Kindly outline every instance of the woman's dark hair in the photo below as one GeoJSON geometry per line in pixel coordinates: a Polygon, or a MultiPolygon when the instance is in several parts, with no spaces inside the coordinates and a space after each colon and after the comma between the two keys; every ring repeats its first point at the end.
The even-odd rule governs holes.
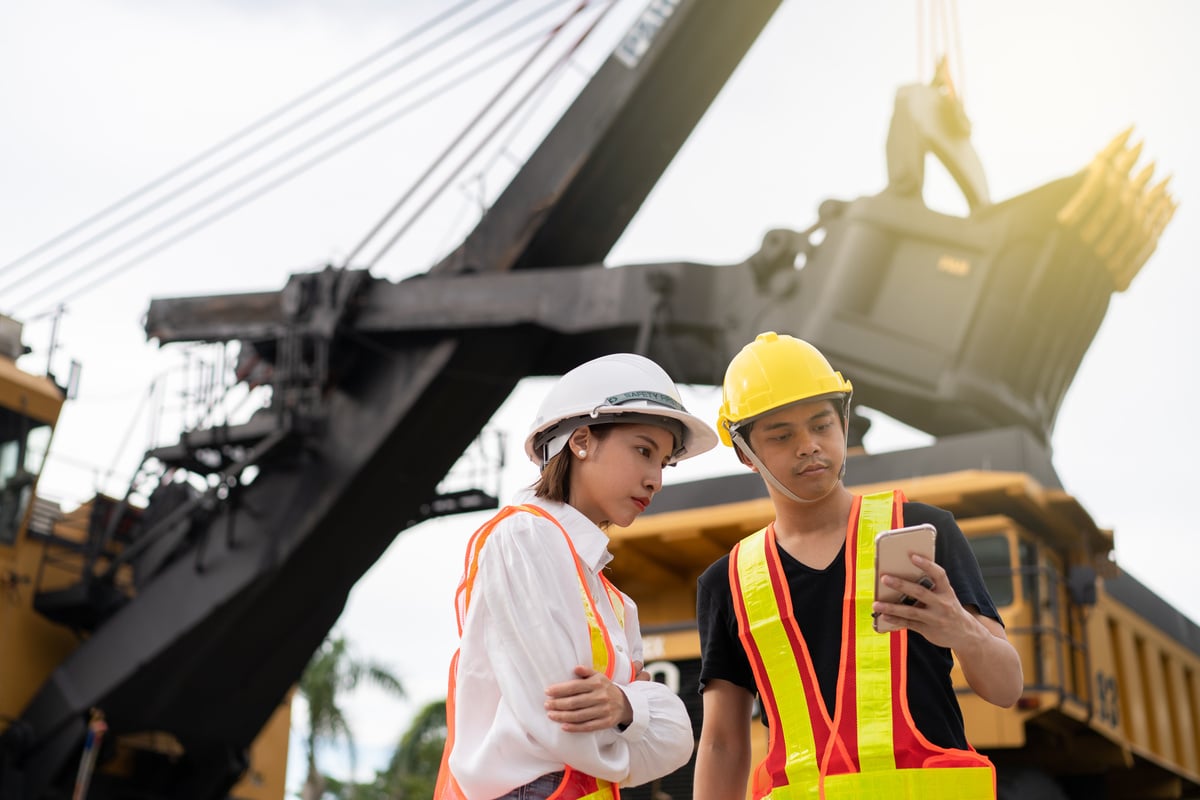
{"type": "MultiPolygon", "coordinates": [[[[543,468],[539,477],[532,487],[536,497],[556,502],[570,503],[569,488],[571,469],[573,461],[571,454],[571,444],[569,440],[563,449],[549,460],[543,468]]],[[[599,440],[605,439],[615,423],[587,426],[594,437],[599,440]]]]}

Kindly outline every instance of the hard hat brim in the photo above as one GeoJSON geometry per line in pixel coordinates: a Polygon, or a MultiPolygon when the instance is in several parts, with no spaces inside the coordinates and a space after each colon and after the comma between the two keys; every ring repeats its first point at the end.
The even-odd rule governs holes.
{"type": "MultiPolygon", "coordinates": [[[[676,462],[699,455],[715,447],[718,442],[718,435],[706,422],[686,411],[678,411],[657,405],[639,404],[602,405],[579,415],[557,420],[531,432],[525,440],[525,452],[533,463],[544,466],[535,444],[547,430],[558,429],[556,437],[569,434],[580,427],[595,424],[621,424],[621,416],[639,417],[644,419],[629,419],[628,424],[646,423],[645,417],[655,417],[678,421],[683,427],[683,439],[672,460],[676,462]]],[[[560,445],[550,457],[562,449],[560,445]]]]}
{"type": "Polygon", "coordinates": [[[757,421],[777,412],[804,403],[819,402],[825,400],[831,400],[838,401],[841,406],[841,415],[845,421],[848,416],[850,403],[852,396],[852,391],[833,391],[809,397],[802,397],[764,411],[751,417],[735,421],[731,420],[721,420],[729,425],[719,432],[720,441],[726,446],[734,446],[731,433],[752,424],[757,421]]]}

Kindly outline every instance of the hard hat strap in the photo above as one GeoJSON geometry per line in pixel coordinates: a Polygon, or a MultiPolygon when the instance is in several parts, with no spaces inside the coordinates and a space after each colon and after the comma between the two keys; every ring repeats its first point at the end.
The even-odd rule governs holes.
{"type": "Polygon", "coordinates": [[[667,430],[673,436],[673,449],[670,455],[670,462],[674,463],[686,447],[686,429],[681,421],[649,412],[632,411],[628,412],[596,414],[565,419],[540,434],[534,443],[535,452],[540,453],[543,468],[553,456],[560,452],[573,432],[581,427],[609,424],[647,424],[667,430]]]}
{"type": "Polygon", "coordinates": [[[685,411],[682,404],[674,398],[664,393],[647,390],[636,390],[607,397],[602,405],[617,406],[634,401],[643,401],[666,407],[679,412],[685,411]]]}

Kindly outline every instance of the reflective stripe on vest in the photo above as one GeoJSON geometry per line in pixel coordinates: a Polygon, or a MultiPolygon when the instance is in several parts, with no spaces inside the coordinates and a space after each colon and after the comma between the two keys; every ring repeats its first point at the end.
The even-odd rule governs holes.
{"type": "MultiPolygon", "coordinates": [[[[536,505],[506,506],[478,529],[469,540],[466,550],[463,578],[456,592],[456,615],[458,631],[461,637],[479,564],[479,556],[488,536],[501,521],[516,513],[527,512],[552,522],[562,533],[575,564],[585,617],[587,621],[594,669],[603,673],[611,680],[614,676],[616,660],[611,637],[588,589],[583,565],[565,528],[550,514],[536,505]]],[[[435,800],[467,800],[450,771],[448,761],[454,742],[454,716],[457,667],[459,654],[456,650],[450,665],[446,706],[447,720],[447,736],[434,795],[435,800]]],[[[587,775],[564,764],[564,777],[549,800],[619,800],[619,789],[614,783],[587,775]]],[[[624,598],[602,573],[600,579],[620,626],[625,628],[624,598]]],[[[631,665],[631,680],[637,677],[631,665]]]]}
{"type": "Polygon", "coordinates": [[[901,525],[902,494],[888,492],[855,499],[846,541],[846,589],[844,593],[841,659],[836,716],[831,722],[806,645],[793,612],[790,593],[776,546],[773,525],[736,544],[730,558],[730,578],[741,641],[750,661],[769,724],[768,754],[754,772],[753,797],[775,800],[818,798],[825,800],[926,800],[935,796],[960,799],[995,798],[995,773],[990,762],[972,749],[962,750],[934,746],[915,727],[907,703],[907,630],[878,635],[872,628],[871,607],[874,585],[874,537],[880,531],[901,525]]]}

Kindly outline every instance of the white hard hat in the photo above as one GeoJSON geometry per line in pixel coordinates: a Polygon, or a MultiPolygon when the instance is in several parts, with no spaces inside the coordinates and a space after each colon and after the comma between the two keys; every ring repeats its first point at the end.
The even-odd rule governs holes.
{"type": "Polygon", "coordinates": [[[698,455],[714,447],[718,441],[715,431],[699,418],[688,413],[681,402],[677,388],[667,373],[654,361],[636,354],[620,353],[601,357],[582,364],[563,375],[543,400],[525,442],[525,452],[535,464],[542,466],[562,449],[573,431],[582,426],[616,422],[654,424],[671,430],[675,437],[676,450],[671,456],[672,462],[698,455]]]}

